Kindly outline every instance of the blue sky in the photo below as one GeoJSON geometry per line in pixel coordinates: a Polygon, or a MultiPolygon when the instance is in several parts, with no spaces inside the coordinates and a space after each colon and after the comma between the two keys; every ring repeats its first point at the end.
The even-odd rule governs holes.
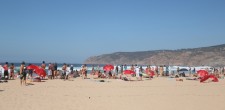
{"type": "Polygon", "coordinates": [[[90,56],[105,54],[116,52],[128,52],[167,49],[171,49],[192,48],[216,45],[225,43],[225,0],[0,0],[0,49],[1,53],[0,61],[8,61],[19,62],[23,61],[34,62],[41,62],[44,60],[47,62],[58,62],[81,63],[90,56]]]}

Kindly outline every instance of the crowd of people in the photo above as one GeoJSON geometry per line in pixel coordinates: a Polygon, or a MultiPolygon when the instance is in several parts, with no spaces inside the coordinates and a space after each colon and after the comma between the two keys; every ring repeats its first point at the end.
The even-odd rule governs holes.
{"type": "MultiPolygon", "coordinates": [[[[151,79],[155,76],[157,77],[162,76],[173,76],[176,74],[180,76],[182,75],[179,71],[183,70],[178,67],[176,72],[173,71],[173,72],[169,70],[169,66],[150,66],[150,65],[144,68],[142,66],[138,66],[137,64],[129,66],[129,69],[126,64],[124,65],[119,65],[121,66],[116,65],[112,70],[107,70],[101,69],[100,65],[96,66],[92,65],[92,69],[90,72],[90,76],[95,79],[100,78],[121,79],[126,79],[129,77],[136,77],[138,81],[139,80],[142,80],[143,76],[144,77],[151,79]],[[134,74],[124,74],[124,70],[125,72],[126,70],[130,70],[134,72],[134,74]]],[[[89,79],[87,76],[88,72],[88,68],[86,64],[82,65],[82,66],[79,70],[75,70],[73,65],[69,65],[65,63],[63,65],[60,71],[57,63],[49,63],[47,67],[45,62],[44,60],[40,66],[39,64],[39,67],[46,71],[47,75],[46,77],[39,77],[37,78],[43,79],[52,79],[50,80],[58,79],[69,80],[73,80],[74,77],[78,77],[81,76],[83,80],[84,79],[89,79]]],[[[27,78],[31,80],[29,81],[34,81],[38,79],[34,79],[33,74],[35,71],[32,69],[27,69],[26,67],[32,64],[30,64],[26,66],[25,62],[22,62],[18,73],[17,77],[21,79],[21,85],[26,85],[27,78]]],[[[4,66],[0,65],[0,78],[3,79],[7,80],[12,79],[12,80],[16,78],[16,76],[14,72],[15,71],[15,67],[13,63],[9,64],[8,62],[5,62],[4,66]]],[[[217,75],[218,77],[225,72],[225,68],[215,68],[210,72],[217,75]]],[[[195,68],[189,68],[189,73],[196,73],[196,72],[195,68]]]]}

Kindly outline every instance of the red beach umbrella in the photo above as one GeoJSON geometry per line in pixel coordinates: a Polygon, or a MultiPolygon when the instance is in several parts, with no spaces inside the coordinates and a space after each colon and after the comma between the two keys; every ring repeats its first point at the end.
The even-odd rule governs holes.
{"type": "Polygon", "coordinates": [[[27,66],[27,69],[33,69],[34,70],[39,69],[39,66],[31,64],[32,65],[27,66]]]}
{"type": "Polygon", "coordinates": [[[213,75],[208,75],[204,76],[203,78],[201,78],[200,82],[203,82],[210,78],[211,78],[213,82],[219,82],[218,78],[213,75]]]}
{"type": "Polygon", "coordinates": [[[210,74],[205,70],[200,70],[198,71],[197,72],[200,77],[208,76],[206,75],[210,74]]]}
{"type": "Polygon", "coordinates": [[[46,75],[46,71],[44,69],[40,68],[39,69],[35,69],[35,71],[33,71],[41,77],[45,77],[46,75]]]}
{"type": "Polygon", "coordinates": [[[135,74],[135,72],[131,70],[126,70],[122,72],[125,74],[135,74]]]}
{"type": "Polygon", "coordinates": [[[104,71],[110,71],[114,69],[114,66],[112,65],[105,65],[103,68],[104,71]]]}

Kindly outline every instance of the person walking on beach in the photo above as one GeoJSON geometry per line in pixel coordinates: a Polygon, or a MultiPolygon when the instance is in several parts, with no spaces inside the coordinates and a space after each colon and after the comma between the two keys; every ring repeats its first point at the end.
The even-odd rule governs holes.
{"type": "Polygon", "coordinates": [[[13,79],[14,81],[14,68],[15,68],[13,63],[11,63],[10,70],[10,79],[13,79]]]}
{"type": "Polygon", "coordinates": [[[8,63],[7,61],[3,67],[4,69],[4,76],[5,80],[8,80],[9,76],[8,78],[8,63]]]}
{"type": "Polygon", "coordinates": [[[25,86],[26,84],[26,74],[27,76],[26,71],[25,62],[22,62],[20,68],[20,76],[21,82],[20,80],[21,84],[22,87],[23,84],[23,82],[25,86]]]}

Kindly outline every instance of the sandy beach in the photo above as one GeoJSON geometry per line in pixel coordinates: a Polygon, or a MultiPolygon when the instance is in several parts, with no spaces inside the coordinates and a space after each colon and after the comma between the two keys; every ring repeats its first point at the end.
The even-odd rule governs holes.
{"type": "Polygon", "coordinates": [[[165,78],[159,77],[152,80],[136,81],[124,81],[120,80],[110,79],[104,80],[107,82],[100,82],[97,80],[89,79],[83,80],[80,78],[75,78],[74,81],[64,81],[59,79],[53,80],[44,80],[44,82],[32,82],[33,85],[25,86],[20,86],[20,79],[11,80],[7,83],[0,83],[0,110],[151,110],[214,110],[212,109],[221,110],[225,110],[225,80],[221,80],[216,83],[212,82],[208,83],[201,83],[197,81],[184,80],[183,82],[177,81],[175,79],[165,78]]]}

